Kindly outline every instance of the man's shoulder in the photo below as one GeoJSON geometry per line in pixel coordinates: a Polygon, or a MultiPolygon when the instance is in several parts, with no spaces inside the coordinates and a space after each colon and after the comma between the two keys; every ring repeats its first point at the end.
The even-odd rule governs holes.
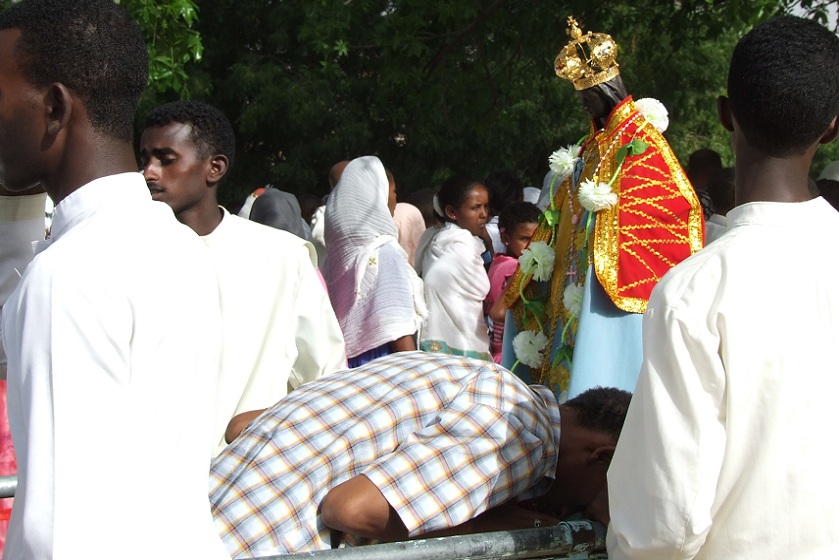
{"type": "Polygon", "coordinates": [[[223,225],[206,238],[207,245],[217,258],[222,254],[224,259],[237,260],[243,267],[247,263],[263,267],[279,267],[285,270],[302,267],[304,263],[312,267],[316,266],[316,253],[311,243],[291,233],[261,224],[233,215],[227,214],[224,219],[223,225]]]}
{"type": "Polygon", "coordinates": [[[303,239],[289,232],[252,221],[235,215],[230,214],[225,216],[225,221],[229,220],[226,229],[233,233],[230,235],[237,235],[257,243],[276,244],[282,244],[281,247],[304,247],[307,242],[303,239]]]}

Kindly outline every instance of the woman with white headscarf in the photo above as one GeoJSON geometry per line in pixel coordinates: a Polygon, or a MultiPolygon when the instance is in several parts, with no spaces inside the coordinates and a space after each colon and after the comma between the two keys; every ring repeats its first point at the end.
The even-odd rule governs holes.
{"type": "Polygon", "coordinates": [[[377,157],[367,156],[350,161],[330,196],[325,209],[324,233],[328,252],[326,278],[331,301],[344,335],[349,366],[356,367],[373,359],[393,352],[416,349],[415,336],[426,313],[422,285],[397,240],[397,229],[388,207],[389,185],[383,165],[377,157]]]}

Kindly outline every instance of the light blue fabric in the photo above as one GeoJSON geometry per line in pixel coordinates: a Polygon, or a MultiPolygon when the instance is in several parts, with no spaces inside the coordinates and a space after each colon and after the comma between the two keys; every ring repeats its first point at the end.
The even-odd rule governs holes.
{"type": "MultiPolygon", "coordinates": [[[[561,403],[597,386],[615,387],[629,391],[634,391],[642,360],[642,348],[641,329],[643,315],[624,312],[616,307],[597,280],[594,271],[590,266],[586,276],[583,302],[574,344],[574,351],[568,392],[561,392],[558,386],[551,387],[561,403]]],[[[526,383],[533,383],[529,367],[519,363],[513,370],[516,359],[511,342],[519,332],[509,310],[505,325],[501,365],[510,370],[526,383]]],[[[563,325],[559,320],[556,326],[557,332],[561,332],[563,325]]],[[[558,349],[554,347],[550,349],[552,360],[558,349]]]]}
{"type": "Polygon", "coordinates": [[[606,387],[615,387],[629,391],[634,391],[642,360],[642,345],[641,328],[643,315],[622,311],[616,307],[600,284],[593,269],[589,267],[586,277],[583,303],[575,340],[574,354],[568,393],[568,398],[573,398],[588,389],[599,386],[606,387]]]}
{"type": "MultiPolygon", "coordinates": [[[[640,369],[642,358],[641,326],[643,315],[624,312],[616,307],[598,281],[592,266],[588,266],[585,276],[583,302],[576,333],[566,332],[565,337],[573,347],[573,359],[569,362],[567,356],[556,357],[560,349],[557,343],[562,337],[564,326],[561,319],[557,320],[553,336],[554,342],[550,350],[550,361],[555,365],[563,365],[571,372],[567,391],[562,392],[557,384],[551,387],[560,403],[572,398],[593,387],[615,387],[633,392],[640,369]]],[[[512,317],[508,315],[505,326],[501,366],[511,369],[516,359],[511,342],[519,332],[512,317]]],[[[593,236],[596,219],[586,210],[580,215],[580,228],[588,228],[589,236],[593,236]]],[[[582,175],[584,158],[578,158],[574,169],[572,182],[576,193],[582,175]]],[[[525,382],[532,383],[530,368],[519,363],[513,372],[525,382]]],[[[574,261],[586,261],[587,248],[583,246],[574,261]]],[[[576,280],[570,273],[563,284],[563,289],[576,280]]],[[[540,290],[547,290],[547,283],[542,283],[540,290]]],[[[551,297],[563,297],[561,292],[551,297]]]]}

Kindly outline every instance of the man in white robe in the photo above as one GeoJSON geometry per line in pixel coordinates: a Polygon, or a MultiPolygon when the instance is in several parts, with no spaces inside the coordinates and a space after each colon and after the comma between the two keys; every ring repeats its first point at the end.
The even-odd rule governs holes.
{"type": "MultiPolygon", "coordinates": [[[[19,193],[7,191],[0,183],[0,326],[2,322],[2,308],[9,296],[17,286],[24,270],[33,257],[33,243],[44,239],[45,227],[45,206],[46,194],[41,186],[19,193]]],[[[17,468],[7,411],[7,385],[6,378],[7,360],[0,335],[0,476],[16,475],[17,468]]],[[[12,507],[13,498],[0,499],[0,555],[4,547],[9,518],[12,507]]]]}
{"type": "Polygon", "coordinates": [[[786,15],[761,24],[744,37],[734,49],[728,79],[728,96],[717,101],[721,122],[731,133],[736,162],[735,208],[727,213],[728,229],[720,238],[670,271],[654,289],[643,323],[644,355],[643,366],[608,475],[611,520],[607,540],[609,559],[819,559],[839,557],[839,481],[830,449],[835,438],[839,334],[839,214],[821,197],[813,198],[808,187],[809,165],[819,145],[836,139],[839,128],[839,37],[812,21],[786,15]]]}
{"type": "Polygon", "coordinates": [[[227,557],[213,526],[206,491],[211,422],[219,355],[217,349],[221,328],[216,286],[207,252],[165,205],[153,202],[136,167],[132,147],[132,120],[147,79],[147,53],[140,31],[125,10],[110,0],[25,0],[0,13],[0,179],[9,191],[22,192],[40,183],[57,205],[50,239],[40,243],[19,284],[3,307],[3,340],[8,359],[9,414],[18,461],[18,486],[4,556],[11,559],[44,560],[56,558],[223,558],[227,557]]]}
{"type": "Polygon", "coordinates": [[[218,276],[224,328],[221,376],[218,392],[216,424],[214,430],[218,452],[224,448],[227,422],[239,413],[269,407],[294,388],[345,366],[344,338],[326,292],[316,273],[316,254],[311,244],[292,234],[231,215],[217,204],[217,187],[233,161],[235,145],[232,127],[221,111],[203,103],[180,101],[159,106],[147,116],[140,147],[140,157],[144,175],[153,198],[168,203],[180,221],[194,230],[209,248],[218,276]]]}

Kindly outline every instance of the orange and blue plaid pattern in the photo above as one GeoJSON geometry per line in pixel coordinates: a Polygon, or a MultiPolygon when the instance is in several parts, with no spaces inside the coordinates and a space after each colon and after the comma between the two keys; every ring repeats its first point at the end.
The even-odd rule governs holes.
{"type": "Polygon", "coordinates": [[[263,414],[214,461],[211,472],[211,502],[216,525],[232,557],[262,556],[330,548],[330,530],[320,520],[318,506],[329,489],[356,475],[364,474],[378,487],[413,535],[457,525],[516,496],[530,497],[544,493],[553,481],[559,447],[559,409],[551,390],[537,386],[530,387],[495,363],[439,354],[410,352],[386,356],[356,369],[336,373],[300,387],[263,414]]]}

